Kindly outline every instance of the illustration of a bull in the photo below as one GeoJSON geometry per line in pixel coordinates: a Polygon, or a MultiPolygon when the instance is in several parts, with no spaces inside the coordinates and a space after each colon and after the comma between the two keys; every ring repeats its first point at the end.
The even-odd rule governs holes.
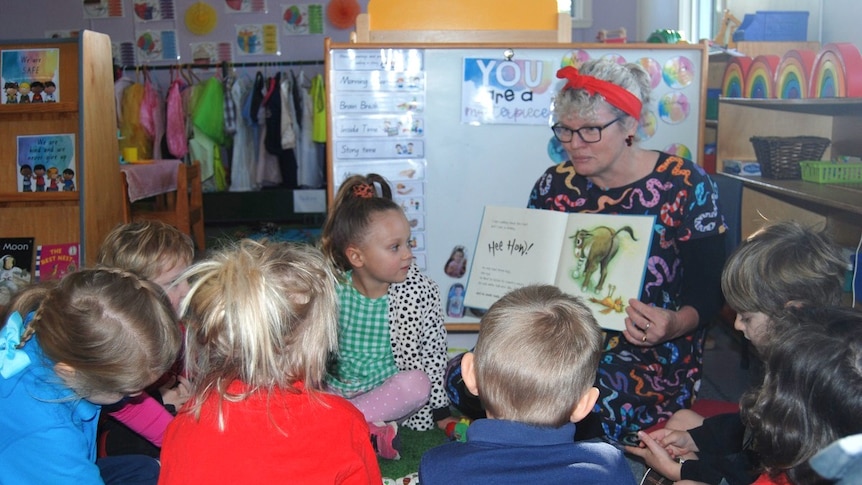
{"type": "Polygon", "coordinates": [[[598,283],[595,288],[596,293],[601,291],[607,277],[608,266],[619,250],[620,244],[616,236],[623,232],[627,232],[633,241],[637,241],[631,226],[624,226],[616,230],[606,226],[600,226],[590,230],[581,229],[569,238],[573,239],[575,260],[584,263],[582,290],[587,291],[593,274],[597,269],[601,270],[598,283]]]}

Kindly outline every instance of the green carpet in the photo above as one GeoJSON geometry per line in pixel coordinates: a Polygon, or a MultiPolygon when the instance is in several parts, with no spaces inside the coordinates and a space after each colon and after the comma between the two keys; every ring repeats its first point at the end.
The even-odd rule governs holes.
{"type": "Polygon", "coordinates": [[[416,431],[403,427],[399,427],[399,434],[402,444],[400,460],[392,460],[378,459],[382,476],[386,478],[397,479],[418,471],[419,463],[422,455],[426,450],[447,442],[448,440],[444,432],[438,428],[428,431],[416,431]]]}

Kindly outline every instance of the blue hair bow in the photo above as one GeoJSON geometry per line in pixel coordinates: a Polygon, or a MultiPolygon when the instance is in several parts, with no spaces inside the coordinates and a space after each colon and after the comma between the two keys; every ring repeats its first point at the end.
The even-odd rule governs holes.
{"type": "MultiPolygon", "coordinates": [[[[9,317],[5,325],[0,332],[0,376],[7,378],[14,376],[30,364],[30,358],[24,350],[17,348],[21,341],[24,325],[24,321],[18,312],[13,312],[9,317]]],[[[31,318],[32,313],[27,318],[28,323],[31,318]]]]}

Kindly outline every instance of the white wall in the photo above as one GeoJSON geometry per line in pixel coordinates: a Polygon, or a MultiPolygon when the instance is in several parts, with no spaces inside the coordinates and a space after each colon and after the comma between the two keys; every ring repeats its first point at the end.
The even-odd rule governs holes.
{"type": "Polygon", "coordinates": [[[862,30],[859,23],[862,18],[858,12],[860,4],[857,0],[726,0],[728,7],[734,15],[741,20],[745,13],[752,13],[758,10],[809,10],[808,41],[819,41],[822,45],[838,42],[851,42],[862,51],[862,30]]]}

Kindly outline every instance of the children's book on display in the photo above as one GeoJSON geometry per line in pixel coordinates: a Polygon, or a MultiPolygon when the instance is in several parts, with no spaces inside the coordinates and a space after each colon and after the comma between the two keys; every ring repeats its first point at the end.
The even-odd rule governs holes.
{"type": "Polygon", "coordinates": [[[34,237],[2,237],[0,241],[0,305],[7,305],[15,294],[33,281],[33,265],[35,252],[34,237]]]}
{"type": "Polygon", "coordinates": [[[625,311],[629,298],[640,298],[652,237],[655,216],[643,215],[568,213],[534,209],[486,206],[484,212],[464,298],[464,306],[485,310],[509,291],[531,284],[551,284],[570,294],[581,297],[586,305],[591,308],[600,326],[611,331],[624,329],[625,311]]]}
{"type": "Polygon", "coordinates": [[[37,281],[55,280],[61,278],[68,273],[75,271],[79,266],[79,243],[63,243],[61,244],[39,245],[36,252],[35,275],[37,281]]]}

